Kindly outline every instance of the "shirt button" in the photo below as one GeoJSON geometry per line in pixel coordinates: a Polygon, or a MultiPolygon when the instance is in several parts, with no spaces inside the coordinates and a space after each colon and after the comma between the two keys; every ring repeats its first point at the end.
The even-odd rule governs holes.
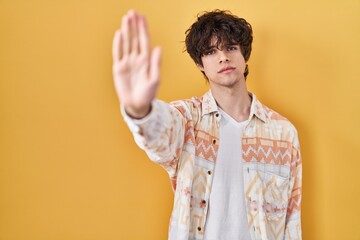
{"type": "Polygon", "coordinates": [[[202,231],[200,230],[203,228],[199,227],[197,229],[198,231],[202,231]]]}
{"type": "Polygon", "coordinates": [[[216,113],[215,116],[218,117],[219,117],[219,113],[216,113]]]}
{"type": "Polygon", "coordinates": [[[206,200],[202,200],[202,203],[205,204],[206,204],[206,200]]]}
{"type": "Polygon", "coordinates": [[[209,174],[207,175],[211,175],[212,173],[213,172],[209,170],[207,173],[209,174]]]}
{"type": "Polygon", "coordinates": [[[214,144],[216,144],[216,140],[214,138],[213,143],[214,144]]]}

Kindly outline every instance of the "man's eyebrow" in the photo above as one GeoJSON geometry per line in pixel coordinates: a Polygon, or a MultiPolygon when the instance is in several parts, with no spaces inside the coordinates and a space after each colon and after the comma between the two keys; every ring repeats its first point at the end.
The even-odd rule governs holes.
{"type": "MultiPolygon", "coordinates": [[[[235,42],[230,42],[228,43],[222,44],[223,47],[236,46],[240,45],[239,44],[235,42]]],[[[206,50],[209,50],[220,47],[221,46],[215,45],[211,45],[207,47],[206,50]]]]}
{"type": "Polygon", "coordinates": [[[226,46],[230,46],[239,45],[239,44],[235,42],[232,42],[224,44],[226,46]]]}
{"type": "Polygon", "coordinates": [[[217,48],[217,46],[215,45],[211,45],[206,48],[209,49],[217,48]]]}

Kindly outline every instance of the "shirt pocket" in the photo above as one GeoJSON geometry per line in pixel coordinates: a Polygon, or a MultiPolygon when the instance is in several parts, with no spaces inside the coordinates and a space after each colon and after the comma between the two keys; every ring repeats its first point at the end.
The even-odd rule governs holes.
{"type": "Polygon", "coordinates": [[[276,165],[269,164],[265,164],[257,167],[257,172],[261,180],[262,192],[259,194],[262,196],[259,202],[260,206],[264,213],[268,222],[274,222],[279,223],[279,221],[285,221],[286,214],[287,210],[288,198],[288,191],[290,179],[289,176],[290,170],[288,166],[276,165]]]}
{"type": "Polygon", "coordinates": [[[277,222],[285,219],[286,213],[287,212],[288,196],[289,178],[269,172],[265,172],[261,175],[263,176],[262,181],[262,187],[263,185],[262,192],[263,197],[262,206],[263,210],[268,221],[273,221],[277,222]]]}

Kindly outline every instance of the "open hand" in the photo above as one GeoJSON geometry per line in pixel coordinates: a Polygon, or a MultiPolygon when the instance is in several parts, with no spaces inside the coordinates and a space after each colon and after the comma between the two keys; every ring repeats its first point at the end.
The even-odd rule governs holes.
{"type": "Polygon", "coordinates": [[[150,111],[152,100],[156,97],[156,93],[160,82],[160,69],[161,49],[156,46],[150,54],[150,40],[145,17],[136,13],[135,11],[131,10],[123,16],[122,21],[121,28],[116,31],[114,36],[112,53],[113,57],[113,76],[116,92],[120,101],[124,105],[126,113],[135,118],[141,118],[147,115],[150,111]]]}

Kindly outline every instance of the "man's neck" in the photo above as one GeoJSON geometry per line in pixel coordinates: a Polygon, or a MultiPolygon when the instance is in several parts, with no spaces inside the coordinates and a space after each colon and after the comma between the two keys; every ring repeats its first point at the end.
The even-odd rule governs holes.
{"type": "Polygon", "coordinates": [[[247,90],[245,82],[241,82],[238,86],[229,88],[230,87],[216,86],[211,86],[210,84],[212,94],[216,101],[218,106],[224,111],[237,121],[239,122],[247,120],[249,118],[252,99],[247,90]]]}

